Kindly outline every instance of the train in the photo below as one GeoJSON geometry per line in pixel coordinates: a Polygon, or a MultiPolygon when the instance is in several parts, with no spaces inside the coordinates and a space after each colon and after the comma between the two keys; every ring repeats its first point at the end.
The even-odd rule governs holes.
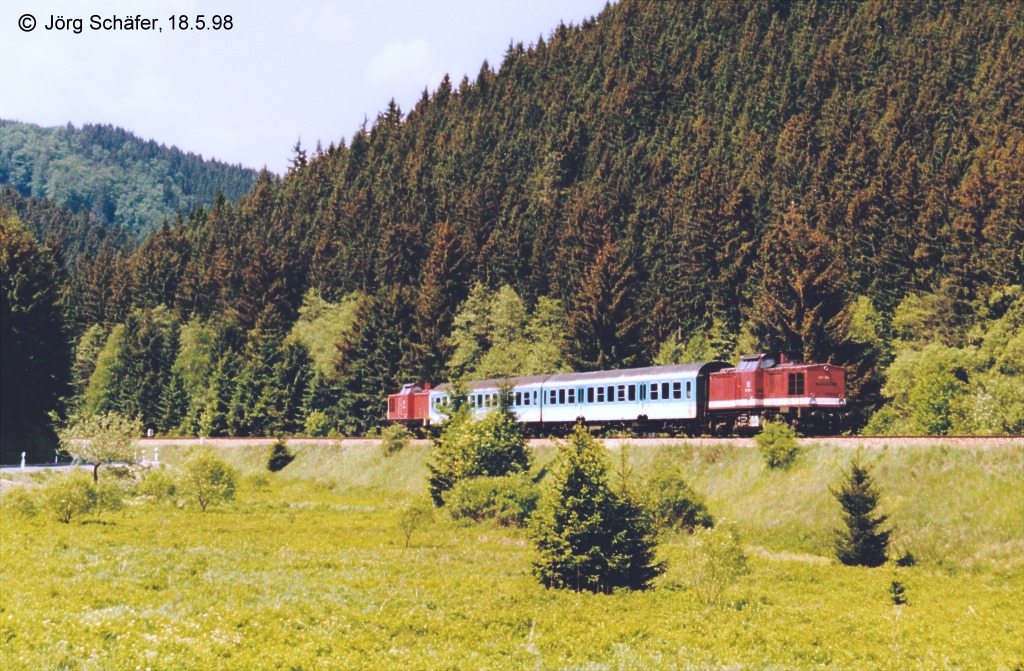
{"type": "MultiPolygon", "coordinates": [[[[740,435],[757,433],[766,420],[783,420],[804,435],[833,435],[841,432],[847,415],[846,372],[840,365],[799,362],[781,353],[764,353],[741,356],[738,366],[719,361],[577,373],[559,373],[467,382],[466,401],[474,414],[482,415],[502,403],[502,394],[508,394],[505,401],[529,436],[565,434],[578,422],[598,430],[629,430],[641,434],[694,435],[740,435]]],[[[452,403],[453,388],[449,384],[407,383],[396,393],[388,396],[386,423],[397,423],[421,433],[445,423],[452,403]]]]}

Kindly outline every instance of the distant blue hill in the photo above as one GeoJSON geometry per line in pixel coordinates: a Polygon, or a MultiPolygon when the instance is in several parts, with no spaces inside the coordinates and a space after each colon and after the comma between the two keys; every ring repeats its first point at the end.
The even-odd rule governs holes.
{"type": "Polygon", "coordinates": [[[231,202],[248,191],[255,181],[257,171],[212,160],[149,140],[144,140],[121,128],[110,125],[86,125],[79,129],[71,125],[50,128],[8,120],[0,120],[0,186],[9,185],[24,197],[45,198],[79,213],[84,211],[97,220],[117,226],[141,238],[161,224],[164,219],[173,220],[179,210],[187,212],[199,205],[212,203],[220,190],[231,202]]]}

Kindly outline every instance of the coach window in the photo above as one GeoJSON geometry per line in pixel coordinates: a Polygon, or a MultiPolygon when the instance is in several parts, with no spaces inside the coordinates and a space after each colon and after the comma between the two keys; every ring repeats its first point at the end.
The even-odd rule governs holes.
{"type": "Polygon", "coordinates": [[[628,401],[636,401],[636,385],[631,383],[628,387],[628,401]]]}
{"type": "Polygon", "coordinates": [[[646,401],[647,397],[647,384],[639,384],[639,399],[641,402],[646,401]]]}
{"type": "Polygon", "coordinates": [[[659,399],[659,385],[656,383],[652,383],[650,386],[650,400],[654,401],[659,399]]]}
{"type": "Polygon", "coordinates": [[[558,389],[558,404],[566,404],[566,389],[558,389]]]}
{"type": "Polygon", "coordinates": [[[567,402],[570,404],[575,404],[576,400],[576,390],[573,388],[569,388],[567,394],[567,402]]]}
{"type": "Polygon", "coordinates": [[[595,403],[595,387],[587,387],[587,403],[595,403]]]}
{"type": "Polygon", "coordinates": [[[692,382],[687,380],[686,385],[686,398],[691,400],[692,396],[692,382]]]}
{"type": "Polygon", "coordinates": [[[625,389],[625,385],[618,385],[618,393],[617,400],[621,402],[625,401],[626,395],[625,389]]]}
{"type": "Polygon", "coordinates": [[[661,397],[663,400],[667,400],[670,398],[669,393],[669,383],[664,381],[661,385],[661,397]]]}
{"type": "Polygon", "coordinates": [[[607,388],[607,398],[608,402],[614,402],[616,397],[615,396],[615,386],[610,384],[607,388]]]}
{"type": "Polygon", "coordinates": [[[682,393],[681,382],[672,382],[672,398],[679,401],[682,397],[682,393]]]}
{"type": "Polygon", "coordinates": [[[602,387],[596,387],[596,403],[605,403],[605,389],[602,385],[602,387]]]}

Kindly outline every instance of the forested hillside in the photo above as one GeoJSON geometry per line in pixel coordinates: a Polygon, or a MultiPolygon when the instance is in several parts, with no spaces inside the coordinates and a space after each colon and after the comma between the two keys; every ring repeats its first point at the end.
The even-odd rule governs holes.
{"type": "Polygon", "coordinates": [[[806,3],[622,0],[580,27],[560,26],[536,45],[512,45],[497,70],[484,62],[475,80],[443,81],[406,114],[393,104],[346,142],[295,154],[291,170],[281,180],[265,172],[236,206],[224,198],[151,235],[137,251],[69,284],[65,299],[77,348],[74,378],[78,408],[138,414],[158,431],[214,435],[367,430],[383,414],[384,396],[402,381],[560,369],[587,369],[713,358],[768,348],[849,366],[860,426],[885,403],[869,430],[1002,433],[1023,431],[1024,286],[1024,15],[1016,3],[850,2],[806,3]]]}
{"type": "Polygon", "coordinates": [[[231,165],[142,139],[123,129],[109,125],[93,125],[46,128],[31,124],[0,120],[0,186],[9,185],[25,198],[43,198],[68,207],[74,214],[85,213],[108,225],[116,225],[141,237],[158,227],[163,219],[173,220],[179,210],[188,211],[199,205],[212,203],[221,190],[233,202],[252,186],[257,171],[231,165]]]}

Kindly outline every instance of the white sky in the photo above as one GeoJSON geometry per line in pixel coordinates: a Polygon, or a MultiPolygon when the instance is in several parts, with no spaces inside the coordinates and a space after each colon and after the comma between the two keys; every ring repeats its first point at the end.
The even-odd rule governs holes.
{"type": "Polygon", "coordinates": [[[159,142],[211,158],[284,172],[297,139],[311,152],[318,139],[327,144],[353,135],[367,117],[371,123],[392,97],[407,114],[426,88],[433,92],[446,72],[457,87],[464,74],[474,79],[484,58],[497,70],[510,42],[535,43],[539,35],[547,39],[560,20],[575,25],[601,12],[606,0],[265,0],[0,0],[0,117],[48,126],[108,122],[159,142]],[[129,14],[159,19],[160,32],[109,32],[89,30],[89,16],[124,17],[129,14]],[[192,32],[171,31],[170,15],[205,15],[209,25],[213,15],[232,15],[232,30],[192,32]],[[83,32],[47,30],[51,15],[83,19],[83,32]],[[31,12],[37,21],[35,30],[26,34],[18,28],[19,16],[31,12]]]}

